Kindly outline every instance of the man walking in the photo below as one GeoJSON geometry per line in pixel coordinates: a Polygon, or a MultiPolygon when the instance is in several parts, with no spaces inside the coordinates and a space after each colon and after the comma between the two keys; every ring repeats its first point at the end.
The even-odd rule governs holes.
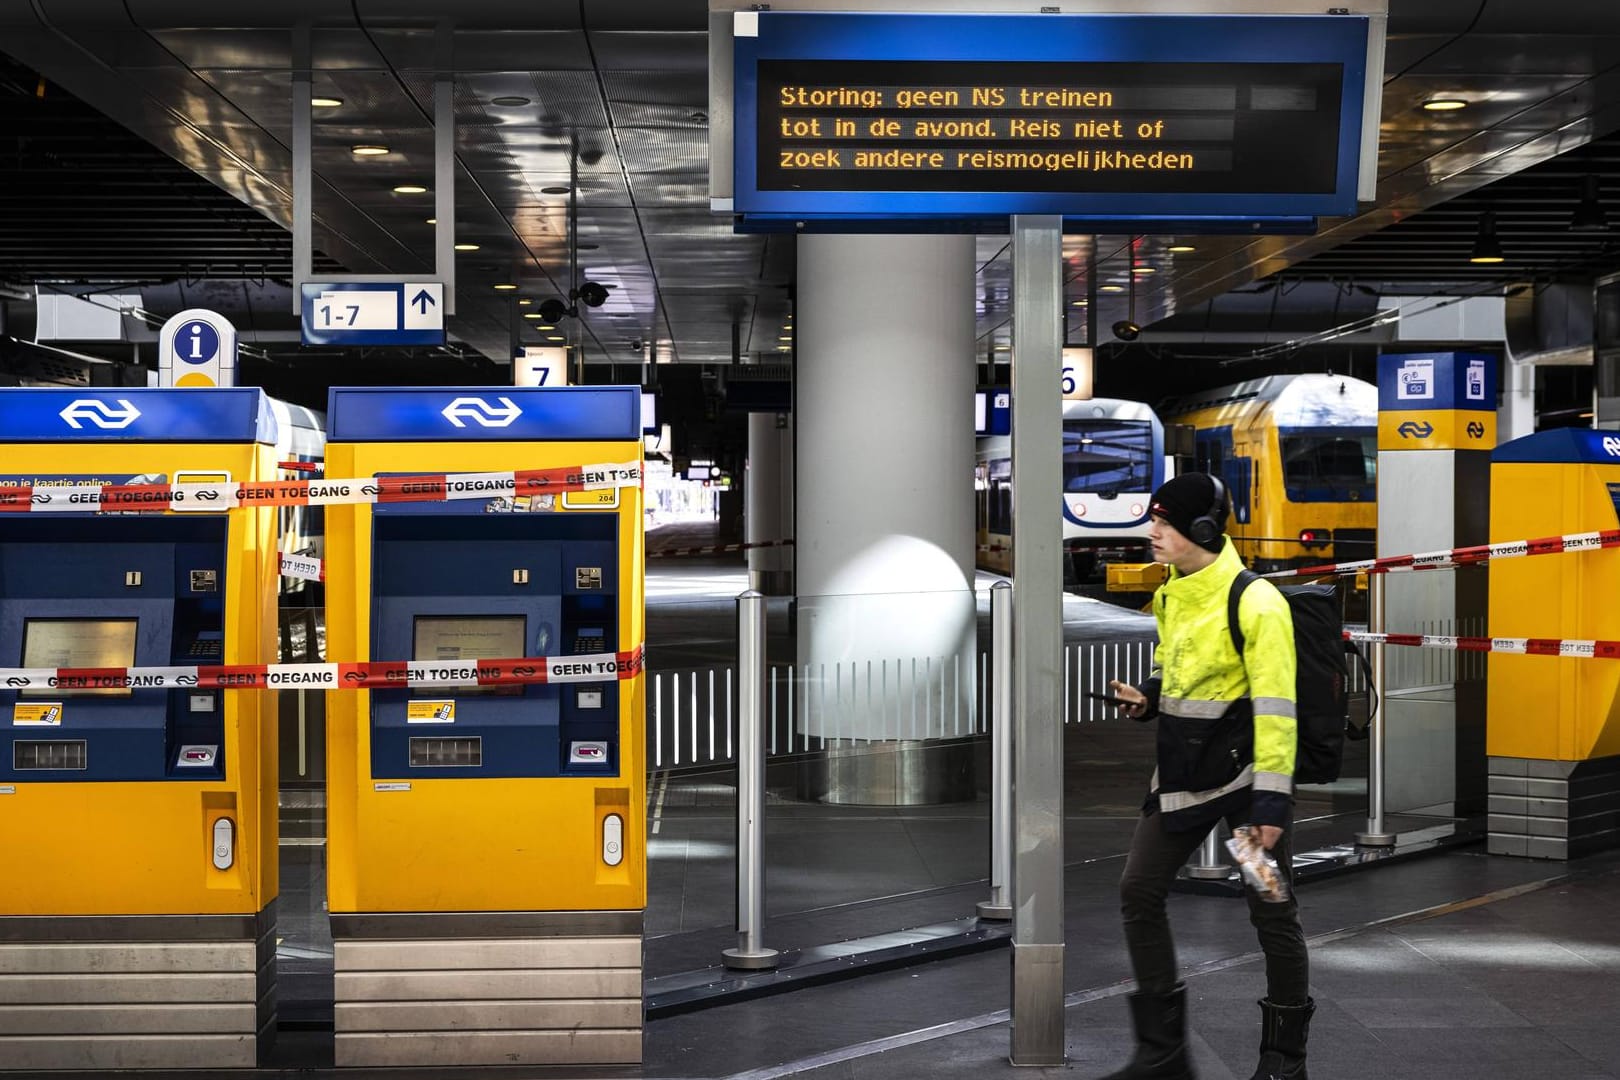
{"type": "Polygon", "coordinates": [[[1295,662],[1292,622],[1287,601],[1266,581],[1256,581],[1241,594],[1237,618],[1244,646],[1240,656],[1228,625],[1229,590],[1243,566],[1224,529],[1229,508],[1224,484],[1205,473],[1179,475],[1161,486],[1152,498],[1150,540],[1156,561],[1171,565],[1170,578],[1153,598],[1158,634],[1153,676],[1138,687],[1112,681],[1124,715],[1143,720],[1158,717],[1157,765],[1120,884],[1124,929],[1138,989],[1129,1000],[1138,1045],[1131,1063],[1105,1080],[1189,1080],[1193,1076],[1185,1038],[1185,986],[1179,982],[1166,907],[1167,894],[1179,869],[1217,823],[1252,826],[1290,884],[1286,901],[1269,902],[1249,891],[1247,908],[1265,955],[1267,994],[1262,1006],[1261,1057],[1252,1080],[1307,1080],[1305,1050],[1313,1003],[1308,994],[1308,957],[1291,884],[1292,777],[1296,753],[1295,662]]]}

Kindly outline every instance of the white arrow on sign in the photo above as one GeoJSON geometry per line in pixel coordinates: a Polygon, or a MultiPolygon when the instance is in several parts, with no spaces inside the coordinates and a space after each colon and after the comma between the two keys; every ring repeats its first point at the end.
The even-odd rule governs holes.
{"type": "Polygon", "coordinates": [[[121,429],[128,426],[143,414],[127,399],[118,399],[118,404],[124,407],[121,412],[96,399],[76,399],[58,414],[74,429],[83,429],[80,420],[88,420],[101,429],[121,429]]]}
{"type": "Polygon", "coordinates": [[[505,407],[501,410],[479,397],[457,397],[442,410],[442,415],[458,428],[465,428],[465,420],[470,419],[483,427],[503,428],[509,426],[522,414],[522,410],[509,397],[502,396],[496,399],[505,407]]]}

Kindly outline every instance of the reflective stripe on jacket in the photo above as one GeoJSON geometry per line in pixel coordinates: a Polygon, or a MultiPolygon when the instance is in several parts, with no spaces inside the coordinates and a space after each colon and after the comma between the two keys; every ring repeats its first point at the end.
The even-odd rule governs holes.
{"type": "Polygon", "coordinates": [[[1295,658],[1291,613],[1286,600],[1268,581],[1255,581],[1240,597],[1239,620],[1246,643],[1244,656],[1237,654],[1228,626],[1228,593],[1243,565],[1228,537],[1214,563],[1186,576],[1172,568],[1169,579],[1155,595],[1153,604],[1159,639],[1154,655],[1154,674],[1146,688],[1159,713],[1158,768],[1152,785],[1168,827],[1178,829],[1205,826],[1226,813],[1241,813],[1246,801],[1253,824],[1284,825],[1289,811],[1296,751],[1295,658]],[[1252,709],[1252,730],[1238,715],[1223,723],[1233,709],[1252,709]],[[1246,697],[1248,706],[1234,706],[1246,697]]]}

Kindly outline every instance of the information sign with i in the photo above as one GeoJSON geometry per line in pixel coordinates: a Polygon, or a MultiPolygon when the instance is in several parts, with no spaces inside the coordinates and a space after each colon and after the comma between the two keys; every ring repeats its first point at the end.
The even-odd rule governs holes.
{"type": "Polygon", "coordinates": [[[173,316],[164,323],[159,336],[159,386],[182,388],[213,388],[234,386],[237,361],[237,341],[235,327],[223,315],[204,309],[188,309],[173,316]]]}

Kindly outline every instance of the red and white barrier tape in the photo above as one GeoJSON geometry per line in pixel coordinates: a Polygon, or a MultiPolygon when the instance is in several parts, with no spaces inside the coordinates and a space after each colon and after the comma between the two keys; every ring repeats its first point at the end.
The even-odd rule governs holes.
{"type": "Polygon", "coordinates": [[[793,546],[795,541],[791,539],[772,541],[678,548],[670,548],[646,552],[646,558],[663,558],[738,552],[748,550],[778,547],[793,546]]]}
{"type": "Polygon", "coordinates": [[[1408,555],[1392,556],[1334,564],[1326,564],[1270,573],[1262,576],[1270,579],[1319,576],[1365,572],[1382,573],[1397,570],[1435,569],[1478,564],[1493,560],[1620,547],[1620,530],[1607,530],[1518,541],[1461,547],[1408,555]]]}
{"type": "Polygon", "coordinates": [[[325,581],[324,562],[316,557],[295,555],[283,552],[280,556],[279,573],[281,577],[313,581],[325,581]]]}
{"type": "Polygon", "coordinates": [[[641,486],[641,461],[527,470],[479,473],[431,474],[354,479],[124,485],[0,486],[0,512],[107,512],[222,511],[241,507],[302,506],[449,501],[535,495],[641,486]]]}
{"type": "Polygon", "coordinates": [[[1381,644],[1475,652],[1587,658],[1620,658],[1620,641],[1579,639],[1484,637],[1381,633],[1345,631],[1345,640],[1362,644],[1381,644]]]}
{"type": "Polygon", "coordinates": [[[105,668],[0,668],[0,690],[206,689],[313,689],[342,690],[394,688],[553,684],[629,679],[644,671],[644,647],[632,651],[552,657],[436,662],[384,662],[105,668]]]}

